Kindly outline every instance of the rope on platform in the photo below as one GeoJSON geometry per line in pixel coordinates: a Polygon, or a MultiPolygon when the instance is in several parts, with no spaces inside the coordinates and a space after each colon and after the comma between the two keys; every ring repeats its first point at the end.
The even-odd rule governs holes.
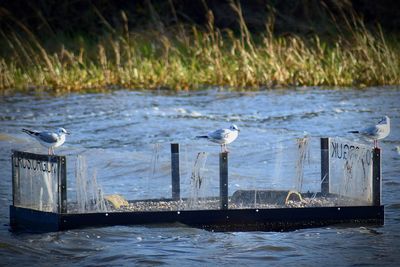
{"type": "Polygon", "coordinates": [[[287,195],[286,199],[285,200],[285,205],[288,205],[291,195],[293,195],[293,194],[298,196],[300,202],[304,201],[303,200],[301,194],[299,192],[292,190],[290,190],[287,195]]]}

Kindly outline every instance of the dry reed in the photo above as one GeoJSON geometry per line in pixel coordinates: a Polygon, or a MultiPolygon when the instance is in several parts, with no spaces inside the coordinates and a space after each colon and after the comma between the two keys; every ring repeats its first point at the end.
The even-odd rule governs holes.
{"type": "Polygon", "coordinates": [[[400,85],[399,47],[388,43],[380,29],[374,34],[365,27],[361,20],[353,17],[347,20],[347,31],[331,42],[322,41],[317,35],[310,39],[300,36],[292,35],[281,37],[273,35],[273,20],[267,22],[266,31],[254,40],[244,21],[239,4],[233,6],[240,24],[240,34],[236,35],[231,31],[214,28],[213,14],[209,11],[207,28],[179,25],[172,29],[162,28],[145,32],[129,31],[126,15],[122,12],[123,29],[119,32],[104,21],[110,33],[95,42],[80,38],[76,38],[65,42],[61,40],[55,42],[59,48],[55,52],[41,43],[29,29],[17,20],[13,20],[21,30],[7,35],[2,29],[0,33],[10,53],[0,56],[0,90],[4,91],[9,90],[36,91],[47,90],[55,92],[64,92],[102,90],[114,87],[136,89],[167,88],[175,90],[189,90],[217,86],[242,89],[257,89],[262,87],[319,86],[363,87],[381,85],[400,85]]]}

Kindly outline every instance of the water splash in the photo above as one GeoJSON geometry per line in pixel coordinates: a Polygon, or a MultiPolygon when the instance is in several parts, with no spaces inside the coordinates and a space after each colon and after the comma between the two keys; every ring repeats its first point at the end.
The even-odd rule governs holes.
{"type": "Polygon", "coordinates": [[[79,213],[94,212],[106,212],[107,210],[105,202],[102,188],[98,185],[97,178],[97,173],[95,170],[90,178],[87,173],[88,168],[86,158],[82,155],[77,156],[75,171],[76,184],[77,204],[77,210],[79,213]]]}
{"type": "Polygon", "coordinates": [[[272,186],[275,187],[280,183],[282,173],[282,165],[284,153],[284,148],[283,143],[282,141],[278,141],[276,146],[274,150],[275,160],[273,177],[272,184],[273,182],[272,186]]]}
{"type": "Polygon", "coordinates": [[[303,191],[302,190],[304,179],[304,166],[306,162],[310,163],[310,149],[309,144],[310,138],[307,136],[304,137],[296,139],[297,149],[297,159],[296,164],[295,189],[299,192],[303,191]]]}
{"type": "Polygon", "coordinates": [[[146,182],[146,195],[149,199],[151,197],[150,194],[151,193],[150,186],[150,181],[154,181],[155,176],[158,168],[159,168],[159,160],[160,156],[161,144],[159,143],[155,143],[152,148],[152,153],[150,161],[150,165],[149,174],[147,177],[146,182]]]}
{"type": "Polygon", "coordinates": [[[202,204],[201,197],[205,196],[207,186],[205,176],[204,174],[205,166],[208,155],[206,152],[199,152],[197,155],[192,171],[191,176],[191,191],[189,205],[189,209],[193,209],[198,208],[203,205],[202,204]]]}

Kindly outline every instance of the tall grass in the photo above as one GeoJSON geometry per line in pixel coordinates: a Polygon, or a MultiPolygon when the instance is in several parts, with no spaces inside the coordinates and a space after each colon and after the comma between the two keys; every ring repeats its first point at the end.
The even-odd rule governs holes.
{"type": "Polygon", "coordinates": [[[176,90],[190,90],[213,86],[225,86],[233,88],[257,89],[263,87],[316,86],[349,86],[362,87],[378,85],[400,85],[400,49],[395,42],[388,43],[380,28],[373,33],[366,28],[359,18],[346,18],[346,32],[338,34],[338,38],[322,40],[318,36],[308,37],[295,35],[279,36],[273,34],[273,20],[267,21],[265,33],[253,36],[247,28],[239,5],[233,5],[240,25],[240,33],[214,28],[213,13],[208,11],[208,24],[206,28],[179,24],[173,28],[160,27],[151,31],[129,30],[126,16],[122,11],[121,16],[124,26],[120,29],[114,29],[104,21],[109,33],[94,41],[79,37],[56,37],[48,44],[44,44],[24,25],[14,18],[15,25],[19,30],[8,33],[0,29],[0,35],[9,53],[0,55],[0,90],[5,91],[9,90],[36,91],[46,90],[60,92],[102,90],[116,87],[121,88],[166,88],[176,90]]]}

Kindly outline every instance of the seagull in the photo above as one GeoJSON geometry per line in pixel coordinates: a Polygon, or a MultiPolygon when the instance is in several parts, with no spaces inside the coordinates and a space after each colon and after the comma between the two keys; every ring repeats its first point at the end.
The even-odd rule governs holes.
{"type": "Polygon", "coordinates": [[[58,128],[57,132],[52,132],[42,131],[42,132],[31,130],[26,129],[22,129],[22,131],[33,137],[40,142],[43,146],[48,148],[48,154],[50,155],[54,155],[54,148],[60,146],[65,142],[66,136],[66,135],[70,133],[68,132],[63,128],[58,128]]]}
{"type": "Polygon", "coordinates": [[[239,129],[235,124],[232,124],[229,129],[219,129],[215,131],[211,132],[206,135],[202,136],[195,136],[198,138],[205,138],[211,141],[212,142],[217,143],[221,145],[221,152],[229,152],[227,149],[226,145],[232,143],[238,136],[240,130],[239,129]]]}
{"type": "Polygon", "coordinates": [[[384,116],[386,117],[381,118],[377,125],[371,126],[359,131],[351,131],[348,133],[357,133],[361,135],[366,138],[374,141],[374,147],[378,149],[378,140],[385,138],[390,134],[390,119],[388,116],[384,116]]]}

